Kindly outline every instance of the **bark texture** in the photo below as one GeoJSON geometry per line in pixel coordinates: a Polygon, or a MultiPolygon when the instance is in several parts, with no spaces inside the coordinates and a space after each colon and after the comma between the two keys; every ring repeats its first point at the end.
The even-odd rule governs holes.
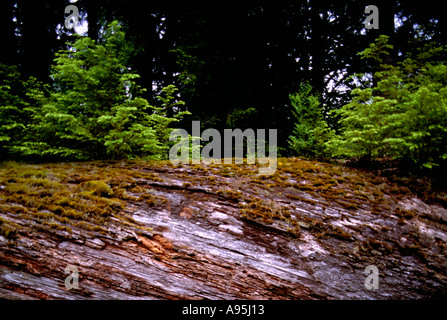
{"type": "MultiPolygon", "coordinates": [[[[27,219],[7,207],[27,206],[14,203],[4,195],[9,183],[4,182],[0,190],[2,194],[0,217],[17,229],[14,237],[0,236],[0,297],[6,299],[427,299],[447,297],[446,250],[447,210],[438,204],[426,204],[409,190],[398,195],[384,192],[380,202],[365,191],[363,197],[355,197],[355,191],[343,189],[349,185],[340,183],[325,190],[300,167],[302,174],[296,174],[292,166],[296,161],[282,163],[274,177],[260,177],[240,171],[255,172],[256,167],[186,166],[152,165],[141,163],[109,163],[105,172],[113,172],[113,168],[124,168],[147,175],[142,178],[133,178],[127,186],[125,205],[100,226],[102,231],[90,230],[67,223],[70,228],[58,228],[39,219],[27,219]],[[378,289],[366,289],[365,282],[369,274],[364,271],[371,264],[379,270],[378,289]],[[75,266],[79,273],[79,288],[66,288],[65,281],[70,274],[65,272],[66,266],[75,266]],[[326,190],[339,191],[338,196],[329,197],[326,190]],[[130,217],[125,224],[123,217],[130,217]]],[[[344,167],[342,175],[359,178],[366,184],[379,178],[344,167]]],[[[99,170],[98,163],[86,164],[88,171],[99,170]]],[[[324,164],[313,163],[311,168],[329,169],[324,164]]],[[[380,178],[383,191],[388,185],[386,178],[380,178]]],[[[61,164],[56,170],[69,170],[68,164],[61,164]]],[[[322,171],[311,174],[321,177],[322,171]]],[[[80,182],[65,180],[74,185],[80,182]]]]}

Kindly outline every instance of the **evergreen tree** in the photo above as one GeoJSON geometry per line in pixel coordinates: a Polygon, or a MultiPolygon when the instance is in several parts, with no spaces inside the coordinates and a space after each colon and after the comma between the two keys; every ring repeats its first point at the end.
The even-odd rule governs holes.
{"type": "Polygon", "coordinates": [[[0,157],[6,158],[9,153],[14,140],[18,139],[25,126],[23,122],[24,117],[23,113],[24,101],[18,96],[23,94],[23,84],[15,79],[21,78],[16,68],[4,65],[0,65],[0,117],[1,121],[0,126],[0,157]],[[17,87],[18,84],[22,87],[17,87]]]}
{"type": "MultiPolygon", "coordinates": [[[[62,50],[56,56],[53,76],[54,82],[53,91],[50,97],[42,107],[34,111],[27,132],[26,142],[16,148],[22,155],[48,158],[80,160],[96,158],[130,158],[140,156],[148,156],[159,159],[166,153],[168,125],[186,113],[181,113],[174,117],[169,118],[164,110],[171,107],[173,97],[168,97],[161,107],[154,107],[141,97],[143,90],[135,81],[138,77],[126,64],[133,50],[126,40],[120,23],[113,21],[105,31],[101,41],[94,41],[88,37],[79,38],[66,50],[62,50]]],[[[172,93],[174,89],[170,87],[168,91],[172,93]]]]}
{"type": "Polygon", "coordinates": [[[43,94],[48,88],[31,76],[26,82],[22,77],[16,66],[9,66],[0,64],[0,155],[0,159],[7,159],[15,156],[15,148],[24,142],[27,124],[31,121],[31,116],[35,108],[42,105],[46,98],[43,94]]]}
{"type": "Polygon", "coordinates": [[[341,108],[337,113],[341,116],[340,123],[342,127],[342,133],[332,139],[326,144],[333,156],[356,158],[384,158],[395,159],[414,163],[421,167],[429,168],[440,165],[447,155],[447,67],[444,62],[439,59],[446,48],[442,47],[434,47],[430,45],[422,47],[416,56],[410,55],[403,61],[394,66],[384,63],[383,57],[392,46],[388,44],[388,36],[381,36],[361,54],[363,57],[373,59],[380,64],[379,70],[374,75],[373,87],[356,88],[352,92],[352,101],[341,108]]]}
{"type": "Polygon", "coordinates": [[[299,90],[294,94],[289,95],[292,108],[292,112],[297,122],[295,124],[293,134],[289,138],[289,147],[298,155],[314,158],[315,157],[322,158],[327,155],[324,149],[324,143],[328,141],[333,134],[323,117],[323,111],[319,99],[317,95],[312,94],[312,86],[307,83],[301,85],[299,90]]]}

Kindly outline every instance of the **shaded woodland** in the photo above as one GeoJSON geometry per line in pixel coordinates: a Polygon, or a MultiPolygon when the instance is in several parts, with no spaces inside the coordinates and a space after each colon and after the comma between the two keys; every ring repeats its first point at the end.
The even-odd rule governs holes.
{"type": "Polygon", "coordinates": [[[228,2],[219,6],[204,2],[150,2],[131,3],[124,1],[79,1],[74,3],[79,9],[78,28],[69,30],[64,25],[66,3],[62,0],[39,3],[28,1],[5,1],[0,19],[4,35],[0,61],[2,65],[2,118],[1,137],[2,157],[51,161],[51,157],[73,160],[150,155],[161,158],[166,157],[166,133],[173,127],[190,128],[191,120],[200,120],[203,128],[274,128],[278,130],[279,151],[282,156],[302,156],[322,158],[384,158],[416,163],[419,167],[437,167],[445,158],[445,89],[444,66],[447,27],[439,2],[431,1],[422,6],[401,1],[378,1],[379,29],[365,29],[365,4],[361,1],[330,2],[326,1],[262,1],[228,2]],[[384,123],[382,133],[369,134],[367,125],[376,126],[374,116],[380,118],[384,115],[383,108],[368,108],[369,102],[381,100],[392,101],[385,113],[392,124],[384,123]],[[427,112],[410,106],[408,102],[422,99],[421,87],[439,96],[432,99],[427,112]],[[79,126],[71,129],[56,129],[77,117],[82,107],[90,121],[76,120],[79,126]],[[117,111],[139,118],[123,128],[118,125],[117,111]],[[425,118],[411,127],[401,127],[407,117],[419,117],[425,118]],[[369,97],[355,98],[359,91],[373,89],[369,97]],[[363,117],[360,104],[374,114],[368,119],[363,117]],[[107,56],[116,57],[108,64],[94,65],[107,56]],[[364,141],[361,146],[353,146],[350,137],[364,141]],[[347,125],[354,116],[361,127],[347,125]],[[102,127],[102,132],[91,131],[89,126],[102,127]],[[383,150],[372,150],[382,144],[389,145],[383,150]],[[393,93],[382,89],[391,86],[395,89],[393,93]],[[154,113],[167,118],[154,120],[154,113]],[[309,104],[306,100],[317,99],[316,105],[309,104]],[[52,124],[43,124],[47,118],[53,118],[52,124]],[[70,73],[77,74],[77,82],[72,79],[70,73]],[[87,52],[73,55],[70,50],[87,52]],[[83,151],[76,145],[88,145],[83,151]],[[379,41],[379,34],[387,37],[379,41]],[[109,27],[115,21],[114,31],[109,27]],[[49,135],[59,141],[50,141],[49,135]],[[427,159],[418,159],[428,153],[427,159]],[[437,69],[425,71],[430,66],[437,69]]]}
{"type": "Polygon", "coordinates": [[[445,177],[447,158],[447,21],[440,1],[417,2],[377,0],[379,30],[365,28],[367,1],[266,0],[211,2],[186,1],[56,0],[43,1],[3,0],[0,12],[0,27],[3,35],[0,56],[0,298],[12,299],[445,299],[447,295],[447,188],[445,177]],[[199,121],[202,129],[277,129],[277,148],[274,173],[259,175],[262,163],[248,163],[248,149],[243,163],[173,163],[168,154],[176,142],[168,139],[175,127],[190,131],[192,121],[199,121]],[[365,284],[365,267],[374,266],[380,274],[380,284],[372,289],[365,284]],[[66,28],[67,5],[79,8],[79,23],[73,28],[66,28]],[[67,266],[79,270],[79,288],[66,287],[67,266]]]}

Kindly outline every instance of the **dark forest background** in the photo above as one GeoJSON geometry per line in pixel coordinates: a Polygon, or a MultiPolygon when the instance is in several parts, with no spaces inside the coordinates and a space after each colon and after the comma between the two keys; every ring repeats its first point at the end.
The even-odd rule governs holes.
{"type": "Polygon", "coordinates": [[[270,1],[180,1],[80,0],[74,3],[57,0],[41,1],[3,0],[0,12],[0,29],[2,33],[2,49],[0,53],[0,64],[17,66],[23,79],[32,76],[45,83],[50,82],[55,55],[60,50],[67,49],[67,41],[73,43],[76,38],[73,31],[64,28],[65,6],[73,4],[79,8],[81,24],[89,27],[83,35],[100,42],[108,24],[115,20],[120,21],[135,52],[128,62],[128,66],[141,77],[137,83],[147,90],[141,95],[154,105],[163,88],[172,84],[177,87],[176,98],[185,102],[177,107],[192,114],[177,125],[189,130],[192,119],[201,120],[203,128],[211,127],[221,129],[226,127],[278,129],[278,142],[283,155],[292,155],[287,138],[292,134],[296,120],[290,106],[290,95],[298,91],[302,83],[308,83],[314,94],[319,96],[323,116],[329,127],[338,130],[338,118],[330,115],[330,111],[339,109],[351,101],[351,91],[359,85],[352,75],[366,73],[373,74],[379,66],[357,54],[364,50],[380,35],[387,35],[393,47],[385,59],[387,64],[396,66],[408,53],[415,52],[429,42],[441,46],[447,44],[447,26],[445,9],[442,2],[429,0],[422,2],[391,0],[361,1],[282,0],[270,1]],[[373,4],[379,8],[379,30],[366,29],[364,23],[366,17],[365,6],[373,4]]]}

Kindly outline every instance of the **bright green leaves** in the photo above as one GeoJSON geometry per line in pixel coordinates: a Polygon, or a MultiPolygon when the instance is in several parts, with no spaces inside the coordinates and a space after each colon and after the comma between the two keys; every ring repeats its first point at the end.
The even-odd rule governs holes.
{"type": "Polygon", "coordinates": [[[323,117],[322,109],[318,97],[312,94],[312,87],[308,84],[302,84],[297,93],[289,95],[292,108],[292,112],[297,121],[294,128],[293,134],[289,138],[289,146],[298,155],[310,157],[323,157],[327,154],[324,149],[324,143],[328,141],[333,134],[327,125],[323,117]]]}
{"type": "Polygon", "coordinates": [[[31,77],[26,81],[22,79],[20,74],[15,66],[0,65],[0,155],[0,159],[8,158],[15,154],[15,148],[21,144],[26,137],[26,132],[27,126],[32,118],[35,108],[39,108],[46,99],[45,94],[47,87],[31,77]]]}
{"type": "Polygon", "coordinates": [[[109,113],[98,118],[98,123],[105,134],[102,138],[107,154],[114,158],[129,158],[151,154],[156,158],[161,156],[162,146],[163,142],[157,139],[156,130],[152,127],[151,116],[147,113],[149,106],[145,99],[137,98],[132,101],[125,102],[124,104],[113,107],[109,113]]]}
{"type": "Polygon", "coordinates": [[[375,42],[370,44],[368,48],[367,48],[363,51],[359,53],[362,59],[370,59],[374,60],[378,64],[382,65],[384,64],[386,59],[385,59],[389,54],[390,50],[392,50],[393,46],[388,43],[389,37],[389,36],[384,35],[380,35],[376,40],[375,42]]]}
{"type": "MultiPolygon", "coordinates": [[[[168,109],[173,109],[185,103],[175,99],[174,94],[177,89],[172,85],[162,89],[166,96],[160,99],[162,103],[161,107],[153,107],[144,99],[140,97],[143,91],[134,81],[140,77],[136,74],[131,72],[126,64],[132,53],[132,47],[125,39],[125,35],[118,22],[112,22],[104,34],[104,40],[100,43],[95,43],[89,38],[79,38],[70,49],[60,53],[56,61],[55,72],[54,76],[61,90],[54,95],[60,110],[76,118],[77,128],[82,129],[76,132],[69,130],[82,140],[89,155],[93,157],[130,158],[144,156],[149,156],[153,158],[161,158],[167,145],[170,123],[178,120],[168,117],[168,109]],[[82,135],[84,127],[87,133],[82,135]]],[[[178,117],[185,115],[177,110],[169,113],[178,117]]]]}
{"type": "Polygon", "coordinates": [[[433,82],[420,87],[416,92],[411,95],[411,99],[405,103],[407,120],[407,126],[409,134],[405,142],[410,146],[409,155],[413,161],[417,161],[424,167],[430,168],[439,165],[440,161],[445,159],[447,154],[447,87],[446,83],[441,89],[438,82],[433,82]]]}
{"type": "MultiPolygon", "coordinates": [[[[352,101],[337,111],[340,117],[340,123],[342,127],[341,134],[326,144],[333,156],[351,157],[382,158],[398,159],[415,163],[419,166],[429,168],[439,165],[441,161],[447,158],[447,66],[441,62],[435,62],[427,60],[427,54],[414,57],[409,57],[397,66],[385,65],[381,57],[386,56],[386,50],[393,48],[387,44],[387,38],[383,36],[362,53],[363,57],[371,58],[381,63],[380,68],[374,75],[377,84],[372,88],[357,88],[352,91],[352,101]]],[[[439,55],[439,49],[432,48],[433,54],[439,55]]]]}
{"type": "Polygon", "coordinates": [[[126,47],[124,36],[118,26],[112,23],[105,35],[104,42],[100,44],[95,43],[88,37],[80,38],[68,49],[57,54],[56,63],[53,76],[63,96],[57,98],[61,101],[66,100],[68,111],[73,112],[93,113],[98,116],[116,104],[125,100],[132,93],[136,96],[142,92],[133,81],[140,76],[129,72],[126,66],[128,55],[120,54],[119,47],[126,47]]]}
{"type": "Polygon", "coordinates": [[[162,95],[158,97],[161,103],[159,107],[152,106],[141,97],[144,90],[135,82],[140,76],[132,72],[127,63],[132,54],[132,46],[126,39],[120,23],[115,21],[110,24],[103,34],[101,41],[95,42],[87,37],[80,37],[65,50],[57,52],[52,76],[53,84],[49,94],[45,94],[47,88],[38,83],[32,78],[26,82],[18,81],[19,76],[15,68],[1,66],[2,80],[0,84],[0,116],[2,120],[0,127],[0,148],[7,149],[9,155],[48,161],[148,157],[158,159],[166,157],[169,140],[170,124],[179,120],[190,112],[184,111],[184,103],[176,95],[177,88],[172,85],[163,88],[162,95]]]}

